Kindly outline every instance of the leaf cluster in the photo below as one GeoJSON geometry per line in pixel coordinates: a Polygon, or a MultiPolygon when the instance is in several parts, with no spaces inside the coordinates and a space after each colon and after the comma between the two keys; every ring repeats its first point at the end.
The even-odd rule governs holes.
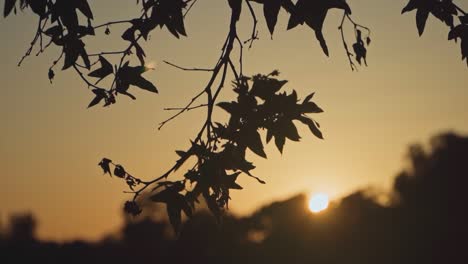
{"type": "Polygon", "coordinates": [[[411,11],[416,10],[416,25],[420,36],[423,34],[429,14],[431,14],[450,28],[448,35],[448,40],[454,40],[461,39],[460,47],[461,47],[462,60],[466,60],[468,66],[468,14],[459,7],[451,0],[410,0],[401,12],[402,14],[411,11]]]}
{"type": "MultiPolygon", "coordinates": [[[[251,177],[264,184],[263,180],[253,175],[252,170],[256,167],[245,158],[248,150],[263,158],[267,157],[263,146],[274,138],[275,144],[279,151],[283,152],[286,139],[299,142],[300,138],[295,122],[305,124],[316,137],[323,138],[317,122],[307,115],[324,112],[313,100],[314,92],[301,101],[299,100],[297,94],[294,90],[289,94],[281,90],[288,81],[276,79],[279,72],[275,71],[268,75],[257,75],[241,78],[233,82],[234,91],[237,95],[237,101],[219,103],[216,105],[228,113],[230,119],[224,124],[215,122],[206,141],[192,141],[190,149],[176,151],[179,157],[174,168],[174,172],[191,159],[197,162],[183,174],[184,179],[179,181],[159,181],[153,189],[150,199],[154,202],[165,203],[170,221],[176,232],[180,231],[183,211],[187,218],[191,216],[196,204],[202,199],[213,214],[219,220],[223,213],[228,207],[231,190],[241,190],[242,188],[236,181],[241,174],[251,177]],[[262,140],[261,131],[266,131],[266,137],[262,140]]],[[[125,179],[131,188],[143,184],[143,189],[150,184],[133,177],[126,172],[121,165],[114,165],[114,175],[125,179]]],[[[133,201],[128,201],[124,209],[131,214],[135,214],[139,211],[133,201]]],[[[110,166],[112,162],[105,158],[99,164],[105,173],[111,174],[110,166]]]]}

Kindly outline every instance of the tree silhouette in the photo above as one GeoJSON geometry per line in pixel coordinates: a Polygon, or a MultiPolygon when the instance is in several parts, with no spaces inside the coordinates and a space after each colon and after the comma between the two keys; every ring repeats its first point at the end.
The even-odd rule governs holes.
{"type": "MultiPolygon", "coordinates": [[[[267,204],[250,215],[240,218],[226,213],[221,228],[217,226],[215,220],[207,211],[199,210],[184,225],[177,240],[167,232],[171,227],[164,219],[154,220],[143,214],[136,218],[128,217],[117,236],[96,242],[82,242],[78,241],[57,243],[35,239],[30,215],[10,218],[9,233],[29,235],[12,235],[0,244],[0,259],[5,263],[30,263],[39,260],[49,263],[150,263],[158,262],[181,263],[281,263],[288,261],[295,263],[404,263],[457,263],[466,258],[466,236],[468,232],[466,206],[468,199],[466,189],[468,166],[468,137],[445,133],[434,137],[430,149],[417,145],[409,149],[410,168],[404,170],[396,177],[392,192],[397,198],[383,206],[376,198],[376,192],[369,189],[359,190],[332,203],[327,210],[318,214],[313,214],[305,210],[308,200],[306,195],[297,195],[288,199],[267,204]]],[[[156,205],[154,210],[156,214],[164,209],[156,205]]]]}
{"type": "MultiPolygon", "coordinates": [[[[251,48],[258,37],[257,24],[259,20],[253,4],[262,5],[264,17],[270,34],[274,35],[280,9],[289,13],[288,30],[304,24],[312,29],[323,52],[328,56],[329,52],[322,28],[328,10],[335,8],[344,10],[338,28],[351,69],[357,71],[357,63],[366,65],[367,49],[371,41],[369,28],[354,22],[350,6],[343,0],[296,0],[228,0],[226,4],[230,6],[229,29],[219,57],[212,68],[187,68],[165,61],[169,65],[185,71],[201,71],[210,72],[211,76],[203,89],[183,107],[165,109],[176,113],[159,124],[159,129],[185,112],[201,108],[206,109],[206,116],[197,135],[193,138],[189,149],[176,151],[180,157],[166,173],[152,180],[143,180],[131,174],[121,165],[105,157],[99,164],[104,172],[126,180],[133,198],[125,203],[124,210],[133,215],[139,215],[142,209],[137,200],[141,193],[151,189],[150,200],[166,204],[169,219],[176,232],[180,231],[182,212],[190,218],[200,197],[204,199],[209,209],[219,220],[224,210],[228,208],[231,189],[243,189],[235,182],[240,174],[249,176],[261,183],[266,183],[250,172],[256,167],[245,158],[247,149],[259,156],[267,158],[263,145],[273,140],[281,153],[287,140],[300,141],[296,123],[303,123],[318,138],[323,139],[319,123],[308,115],[324,112],[313,100],[314,92],[301,101],[295,91],[288,93],[281,90],[288,81],[279,79],[279,71],[275,70],[268,74],[249,75],[243,72],[243,47],[251,48]],[[252,16],[252,31],[248,40],[241,40],[237,32],[237,24],[243,10],[252,16]],[[230,102],[218,102],[218,97],[225,87],[228,73],[234,76],[232,85],[237,98],[230,102]],[[188,162],[192,168],[185,172],[183,181],[169,181],[168,177],[188,162]],[[227,122],[219,122],[212,119],[216,105],[230,115],[227,122]],[[351,50],[349,42],[345,37],[344,22],[352,24],[355,40],[351,50]],[[239,60],[234,62],[231,58],[232,52],[238,52],[239,60]],[[266,140],[261,140],[261,130],[266,131],[266,140]],[[206,96],[206,102],[198,103],[202,96],[206,96]]],[[[120,94],[136,99],[130,90],[135,87],[158,94],[158,86],[144,78],[143,73],[154,69],[146,64],[146,54],[141,45],[158,28],[165,28],[176,38],[188,36],[185,26],[185,18],[198,0],[137,0],[136,5],[141,11],[138,17],[95,25],[92,9],[87,0],[5,0],[4,17],[19,9],[30,9],[38,18],[37,29],[30,47],[20,61],[19,65],[37,48],[37,56],[52,46],[61,50],[59,57],[53,61],[48,71],[48,77],[52,83],[58,63],[63,65],[62,70],[73,69],[85,84],[92,89],[94,97],[87,107],[92,107],[101,104],[108,106],[115,104],[120,94]],[[93,53],[86,48],[86,41],[99,35],[114,34],[110,27],[118,24],[129,25],[120,35],[125,45],[120,51],[99,50],[93,53]]],[[[450,26],[449,40],[461,38],[462,59],[466,59],[468,52],[468,21],[466,13],[450,0],[411,0],[402,13],[416,9],[417,30],[422,34],[429,12],[450,26]],[[454,16],[459,16],[459,22],[456,26],[454,16]]]]}

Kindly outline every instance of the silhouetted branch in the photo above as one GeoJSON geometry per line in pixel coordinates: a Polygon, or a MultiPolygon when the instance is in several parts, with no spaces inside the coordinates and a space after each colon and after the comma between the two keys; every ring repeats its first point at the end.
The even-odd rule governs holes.
{"type": "Polygon", "coordinates": [[[352,60],[352,58],[350,58],[354,55],[349,51],[348,46],[345,39],[343,26],[344,24],[345,19],[347,16],[346,12],[344,12],[342,18],[341,22],[338,28],[340,31],[343,45],[352,71],[357,70],[356,66],[352,60]]]}
{"type": "Polygon", "coordinates": [[[253,20],[252,32],[251,36],[248,40],[244,41],[244,45],[245,44],[250,42],[249,47],[250,48],[252,47],[254,40],[258,39],[258,35],[257,26],[258,21],[255,13],[250,3],[250,1],[245,1],[248,7],[253,20]]]}
{"type": "Polygon", "coordinates": [[[170,62],[164,60],[163,62],[176,68],[186,71],[202,71],[213,72],[213,69],[194,68],[187,68],[176,65],[170,62]]]}

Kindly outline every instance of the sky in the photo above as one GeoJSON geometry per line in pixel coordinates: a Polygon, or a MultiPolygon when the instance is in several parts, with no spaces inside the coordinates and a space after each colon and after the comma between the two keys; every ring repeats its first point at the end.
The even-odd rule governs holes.
{"type": "MultiPolygon", "coordinates": [[[[52,86],[47,77],[47,69],[61,51],[52,47],[43,55],[30,57],[18,68],[17,63],[28,47],[35,31],[35,17],[28,13],[1,19],[0,64],[1,91],[0,104],[0,143],[1,193],[0,224],[5,223],[9,214],[27,211],[33,212],[39,221],[39,237],[45,239],[96,239],[117,229],[122,223],[122,202],[129,198],[121,191],[126,190],[125,183],[103,174],[97,163],[104,156],[124,165],[132,175],[146,179],[157,177],[170,168],[177,157],[175,150],[186,149],[201,125],[205,114],[202,109],[189,112],[158,131],[157,124],[171,115],[162,108],[182,106],[204,87],[209,77],[209,73],[181,71],[161,62],[167,60],[182,66],[209,68],[216,62],[228,28],[229,8],[224,1],[199,0],[185,20],[188,38],[176,39],[166,31],[155,30],[145,48],[148,60],[156,65],[156,70],[143,75],[154,82],[160,91],[158,95],[136,90],[136,101],[122,99],[110,108],[85,108],[94,96],[72,71],[58,72],[52,86]]],[[[327,17],[323,31],[330,50],[329,59],[323,54],[313,32],[305,26],[286,31],[288,15],[282,10],[273,40],[269,36],[260,6],[255,5],[259,19],[260,40],[256,41],[251,49],[244,49],[244,74],[268,73],[279,68],[281,78],[289,80],[285,90],[295,89],[301,97],[316,91],[314,99],[326,112],[313,116],[320,123],[326,140],[318,140],[306,128],[300,128],[301,143],[287,141],[282,156],[271,143],[266,148],[268,160],[247,154],[257,167],[253,173],[268,182],[264,186],[247,176],[238,178],[245,190],[233,192],[229,210],[239,214],[249,214],[263,204],[302,192],[323,192],[336,199],[357,189],[373,186],[380,190],[390,189],[395,176],[404,166],[405,153],[409,144],[428,141],[431,136],[446,131],[468,134],[468,73],[466,63],[462,62],[459,43],[447,42],[448,28],[430,16],[423,37],[418,37],[414,13],[400,15],[401,10],[407,1],[369,0],[348,0],[356,22],[370,27],[372,43],[368,51],[368,67],[361,67],[358,72],[351,72],[338,31],[342,10],[332,10],[327,17]]],[[[96,17],[94,24],[129,18],[138,13],[134,1],[114,0],[110,9],[108,1],[89,1],[96,17]]],[[[115,26],[108,37],[100,31],[99,40],[89,44],[88,49],[103,47],[107,50],[119,50],[127,44],[119,39],[123,28],[115,26]]],[[[252,21],[245,9],[241,19],[239,33],[242,39],[249,39],[252,21]]],[[[226,88],[220,98],[227,100],[233,99],[231,90],[226,88]]],[[[462,8],[468,9],[467,2],[459,1],[462,8]]]]}

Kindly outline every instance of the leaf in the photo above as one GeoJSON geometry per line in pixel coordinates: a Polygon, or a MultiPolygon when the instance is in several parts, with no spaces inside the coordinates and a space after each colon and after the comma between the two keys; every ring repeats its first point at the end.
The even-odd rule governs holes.
{"type": "Polygon", "coordinates": [[[146,65],[145,64],[145,60],[144,59],[146,55],[142,47],[136,42],[134,44],[136,52],[136,54],[142,66],[146,65]]]}
{"type": "Polygon", "coordinates": [[[149,81],[140,76],[139,76],[132,79],[130,79],[130,84],[136,86],[140,88],[151,92],[158,93],[156,86],[155,86],[149,81]]]}
{"type": "Polygon", "coordinates": [[[29,0],[27,1],[33,12],[39,15],[41,18],[45,16],[47,1],[48,0],[29,0]]]}
{"type": "Polygon", "coordinates": [[[144,78],[140,75],[150,69],[143,66],[137,66],[133,67],[129,66],[127,61],[117,73],[118,89],[117,89],[119,93],[122,93],[134,98],[134,96],[128,93],[127,90],[130,85],[136,86],[140,88],[151,92],[158,93],[157,88],[149,81],[144,78]]]}
{"type": "Polygon", "coordinates": [[[265,78],[262,76],[255,76],[253,79],[253,84],[250,93],[255,96],[256,96],[265,100],[269,98],[283,87],[288,81],[286,80],[282,80],[280,81],[276,79],[272,78],[265,78]]]}
{"type": "Polygon", "coordinates": [[[180,34],[184,36],[187,36],[186,30],[185,29],[183,17],[182,8],[178,9],[172,14],[170,23],[176,31],[180,34]]]}
{"type": "Polygon", "coordinates": [[[187,152],[179,150],[176,150],[176,154],[180,156],[178,157],[184,157],[187,153],[187,152]]]}
{"type": "Polygon", "coordinates": [[[139,215],[142,211],[141,209],[135,201],[126,201],[124,205],[124,210],[125,212],[134,216],[135,216],[139,215]]]}
{"type": "Polygon", "coordinates": [[[268,129],[267,132],[266,138],[266,142],[269,143],[271,140],[273,136],[273,134],[272,129],[268,129]]]}
{"type": "Polygon", "coordinates": [[[265,1],[264,2],[263,9],[265,20],[266,18],[267,25],[271,35],[273,35],[274,29],[277,22],[277,19],[281,5],[282,0],[267,0],[265,1]]]}
{"type": "Polygon", "coordinates": [[[314,92],[310,94],[303,100],[303,104],[309,102],[313,97],[315,93],[316,92],[314,92]]]}
{"type": "Polygon", "coordinates": [[[75,1],[76,8],[82,12],[87,18],[92,19],[93,19],[93,14],[89,5],[87,1],[88,0],[75,0],[74,3],[75,1]]]}
{"type": "Polygon", "coordinates": [[[89,103],[88,108],[89,108],[98,104],[104,99],[106,98],[106,91],[103,89],[99,89],[97,88],[92,90],[95,95],[95,96],[91,102],[89,103]]]}
{"type": "Polygon", "coordinates": [[[54,80],[55,75],[54,70],[53,72],[52,68],[49,68],[48,75],[48,77],[51,84],[52,82],[53,78],[54,80]]]}
{"type": "Polygon", "coordinates": [[[221,108],[227,112],[231,114],[235,113],[236,107],[237,109],[237,102],[221,102],[216,105],[221,108]]]}
{"type": "Polygon", "coordinates": [[[419,0],[410,0],[406,6],[402,9],[401,14],[411,11],[417,8],[418,7],[417,2],[419,0]]]}
{"type": "Polygon", "coordinates": [[[275,144],[280,152],[281,153],[283,152],[283,148],[285,143],[285,136],[283,135],[275,135],[275,144]]]}
{"type": "Polygon", "coordinates": [[[450,31],[448,35],[448,40],[452,40],[458,38],[463,38],[464,35],[468,35],[468,25],[465,25],[461,24],[459,25],[458,25],[452,29],[450,31]]]}
{"type": "Polygon", "coordinates": [[[461,40],[460,46],[461,48],[462,60],[466,59],[468,65],[468,25],[464,24],[459,24],[450,31],[448,35],[448,39],[450,40],[460,38],[461,40]]]}
{"type": "Polygon", "coordinates": [[[312,102],[302,103],[302,112],[305,113],[320,113],[324,112],[316,103],[312,102]]]}
{"type": "Polygon", "coordinates": [[[243,189],[242,187],[235,182],[236,181],[238,176],[239,176],[241,172],[237,172],[232,174],[223,176],[223,186],[224,186],[229,189],[235,189],[239,190],[243,189]]]}
{"type": "Polygon", "coordinates": [[[108,61],[102,56],[99,56],[99,61],[101,65],[101,68],[95,70],[88,74],[88,76],[93,77],[100,78],[100,79],[104,78],[110,74],[114,73],[113,72],[113,69],[112,64],[108,61]]]}
{"type": "Polygon", "coordinates": [[[263,144],[261,140],[260,135],[257,130],[252,130],[245,134],[244,134],[246,138],[245,138],[247,145],[248,148],[256,154],[264,158],[266,158],[267,157],[265,152],[264,151],[263,144]]]}
{"type": "Polygon", "coordinates": [[[169,218],[169,220],[176,234],[179,234],[180,230],[181,222],[181,208],[180,208],[173,204],[168,204],[167,207],[167,211],[169,218]]]}
{"type": "Polygon", "coordinates": [[[114,175],[121,178],[125,178],[125,177],[127,174],[123,166],[119,164],[117,165],[115,165],[114,171],[114,175]]]}
{"type": "Polygon", "coordinates": [[[320,44],[321,47],[326,56],[329,56],[329,53],[327,45],[322,32],[320,31],[322,30],[316,30],[315,33],[315,35],[320,44]]]}
{"type": "Polygon", "coordinates": [[[59,37],[63,31],[61,26],[57,25],[52,27],[51,27],[44,32],[47,36],[54,37],[59,37]]]}
{"type": "Polygon", "coordinates": [[[203,196],[209,209],[211,212],[216,218],[218,223],[220,222],[221,218],[221,214],[222,212],[216,201],[215,197],[210,195],[206,192],[203,192],[203,196]]]}
{"type": "Polygon", "coordinates": [[[297,129],[293,123],[292,121],[285,121],[287,122],[282,122],[281,126],[284,136],[285,136],[291,140],[295,141],[299,141],[300,139],[297,129]]]}
{"type": "Polygon", "coordinates": [[[183,210],[188,217],[192,217],[192,209],[188,203],[185,197],[178,192],[183,191],[184,185],[180,182],[173,183],[171,182],[167,182],[171,185],[164,190],[150,197],[153,202],[159,202],[166,203],[166,207],[170,222],[174,229],[176,233],[180,233],[181,219],[181,211],[183,210]]]}
{"type": "Polygon", "coordinates": [[[65,70],[69,68],[74,65],[79,55],[76,49],[64,49],[65,56],[64,63],[62,70],[65,70]]]}
{"type": "Polygon", "coordinates": [[[367,51],[362,42],[358,42],[354,44],[353,43],[353,48],[355,53],[357,62],[360,64],[362,59],[367,67],[366,56],[367,51]]]}
{"type": "Polygon", "coordinates": [[[312,1],[306,0],[298,0],[295,5],[294,12],[292,12],[289,20],[287,30],[291,29],[304,22],[311,28],[315,31],[315,35],[320,44],[321,48],[327,56],[329,55],[328,48],[326,42],[322,33],[322,29],[325,18],[329,9],[334,8],[344,9],[347,14],[351,14],[351,10],[348,4],[343,0],[316,0],[312,1]]]}
{"type": "Polygon", "coordinates": [[[464,24],[468,24],[468,14],[466,14],[462,16],[459,16],[460,23],[464,24]]]}
{"type": "Polygon", "coordinates": [[[299,119],[301,122],[307,125],[312,133],[317,137],[321,139],[323,139],[323,136],[321,132],[318,127],[318,123],[316,124],[313,120],[308,118],[304,116],[301,116],[299,119]]]}
{"type": "Polygon", "coordinates": [[[309,128],[313,134],[317,137],[321,139],[324,139],[322,134],[318,127],[317,126],[313,120],[309,125],[309,128]]]}
{"type": "Polygon", "coordinates": [[[423,34],[425,27],[426,22],[429,14],[429,10],[425,8],[419,8],[416,13],[416,21],[418,32],[420,36],[423,34]]]}
{"type": "Polygon", "coordinates": [[[112,160],[105,158],[103,158],[98,165],[103,169],[105,175],[107,172],[111,177],[112,175],[110,170],[110,166],[109,166],[112,162],[112,160]]]}
{"type": "Polygon", "coordinates": [[[15,6],[16,2],[16,0],[5,0],[4,11],[4,17],[7,17],[11,12],[15,6]]]}

